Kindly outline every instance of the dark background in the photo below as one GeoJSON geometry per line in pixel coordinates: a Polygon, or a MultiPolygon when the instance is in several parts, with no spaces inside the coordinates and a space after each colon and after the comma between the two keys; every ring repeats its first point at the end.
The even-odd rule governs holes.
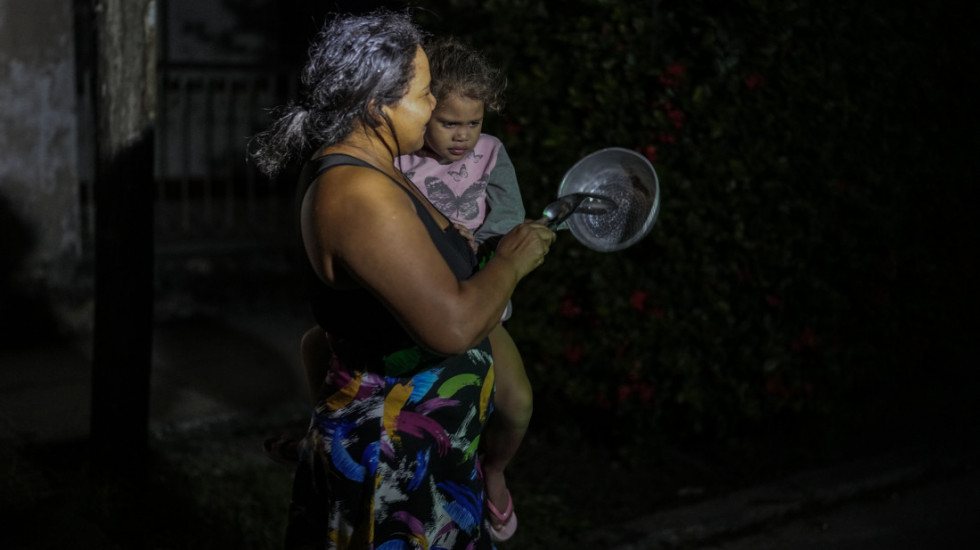
{"type": "MultiPolygon", "coordinates": [[[[977,387],[972,328],[977,305],[977,92],[977,8],[956,2],[768,0],[615,2],[601,1],[260,2],[224,0],[239,29],[269,37],[268,61],[297,68],[327,4],[348,10],[414,5],[417,21],[432,34],[452,34],[484,51],[510,78],[504,114],[489,119],[484,130],[501,138],[514,161],[529,215],[549,202],[568,167],[587,153],[611,145],[635,150],[651,160],[661,180],[661,217],[646,240],[613,255],[589,251],[564,232],[544,265],[519,287],[509,328],[520,348],[535,388],[535,418],[530,437],[512,475],[526,502],[543,508],[536,533],[514,544],[545,547],[590,522],[576,515],[575,492],[594,491],[596,506],[614,512],[648,510],[670,500],[671,490],[692,480],[716,490],[772,478],[796,469],[903,447],[918,435],[915,444],[975,448],[972,396],[977,387]]],[[[222,500],[231,492],[255,490],[253,465],[228,478],[163,462],[154,464],[163,517],[197,505],[212,514],[197,539],[201,547],[219,547],[252,534],[245,547],[275,547],[280,511],[264,502],[244,511],[222,500]]],[[[158,270],[161,303],[174,294],[193,297],[198,312],[242,306],[275,308],[275,299],[300,301],[287,270],[247,269],[255,260],[245,257],[231,270],[158,270]]],[[[36,318],[9,326],[28,336],[52,324],[42,293],[17,290],[14,274],[30,237],[11,220],[0,300],[38,303],[36,318]]],[[[91,486],[15,510],[39,524],[52,509],[63,516],[91,486]]],[[[50,460],[50,454],[36,449],[47,475],[85,478],[85,465],[50,460]]],[[[105,544],[116,507],[90,521],[105,544]]],[[[146,529],[167,531],[173,547],[195,547],[154,522],[146,529]]],[[[234,34],[208,37],[217,47],[234,47],[234,34]]]]}

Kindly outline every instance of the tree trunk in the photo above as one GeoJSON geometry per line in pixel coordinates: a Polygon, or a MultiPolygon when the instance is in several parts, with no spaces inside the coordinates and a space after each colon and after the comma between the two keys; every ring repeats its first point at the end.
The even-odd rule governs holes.
{"type": "Polygon", "coordinates": [[[153,322],[153,185],[156,42],[156,6],[154,0],[89,0],[94,18],[96,148],[95,213],[95,305],[92,384],[91,433],[95,472],[141,490],[146,476],[148,448],[149,392],[153,322]]]}

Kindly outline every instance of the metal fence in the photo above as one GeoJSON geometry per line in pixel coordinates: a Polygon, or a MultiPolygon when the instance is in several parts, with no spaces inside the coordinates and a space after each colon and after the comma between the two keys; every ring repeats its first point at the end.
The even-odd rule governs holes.
{"type": "Polygon", "coordinates": [[[293,181],[271,182],[247,162],[246,149],[249,138],[269,124],[269,109],[294,96],[293,75],[263,67],[193,64],[171,64],[160,67],[160,93],[158,102],[155,205],[157,251],[162,255],[245,250],[280,244],[292,236],[291,216],[294,198],[293,181]]]}

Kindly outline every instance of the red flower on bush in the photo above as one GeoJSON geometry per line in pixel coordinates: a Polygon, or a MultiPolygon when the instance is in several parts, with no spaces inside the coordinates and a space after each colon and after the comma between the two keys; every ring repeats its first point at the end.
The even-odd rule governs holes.
{"type": "Polygon", "coordinates": [[[651,405],[654,401],[654,385],[644,382],[637,385],[637,394],[640,402],[646,405],[651,405]]]}
{"type": "Polygon", "coordinates": [[[671,121],[674,127],[679,129],[683,126],[685,119],[685,115],[682,111],[675,109],[671,109],[666,111],[668,117],[671,121]]]}
{"type": "Polygon", "coordinates": [[[783,399],[787,399],[791,397],[793,392],[787,387],[783,383],[780,377],[776,376],[766,381],[766,393],[779,397],[783,399]]]}
{"type": "Polygon", "coordinates": [[[795,352],[797,352],[808,349],[814,349],[817,344],[817,335],[811,328],[807,327],[791,342],[791,349],[795,352]]]}
{"type": "Polygon", "coordinates": [[[846,180],[836,180],[831,182],[833,191],[838,194],[849,194],[854,186],[852,181],[846,180]]]}
{"type": "Polygon", "coordinates": [[[653,145],[647,145],[643,150],[644,155],[651,163],[655,163],[657,160],[657,147],[653,145]]]}
{"type": "Polygon", "coordinates": [[[510,122],[505,125],[505,130],[507,134],[512,135],[518,135],[522,132],[523,128],[519,123],[514,122],[510,122]]]}
{"type": "Polygon", "coordinates": [[[644,311],[645,307],[645,303],[648,296],[648,294],[645,290],[635,289],[629,298],[629,302],[633,309],[640,311],[644,311]]]}
{"type": "Polygon", "coordinates": [[[617,399],[618,403],[623,403],[627,401],[629,397],[632,392],[632,387],[626,384],[620,384],[617,389],[617,399]]]}
{"type": "Polygon", "coordinates": [[[782,300],[778,296],[771,294],[766,294],[765,299],[766,303],[771,307],[776,308],[780,307],[782,304],[782,300]]]}
{"type": "Polygon", "coordinates": [[[890,301],[890,294],[885,291],[878,291],[870,293],[870,298],[871,302],[877,306],[887,306],[890,301]]]}
{"type": "Polygon", "coordinates": [[[564,350],[564,356],[566,360],[570,363],[577,363],[581,360],[583,353],[581,346],[577,345],[568,345],[564,350]]]}
{"type": "MultiPolygon", "coordinates": [[[[686,116],[684,112],[677,108],[670,101],[666,101],[662,103],[656,102],[652,105],[656,109],[660,109],[663,111],[673,127],[678,129],[682,127],[685,121],[686,116]]],[[[673,140],[673,136],[665,133],[662,136],[670,135],[671,143],[673,140]]]]}
{"type": "Polygon", "coordinates": [[[631,397],[635,397],[638,402],[646,407],[651,406],[655,401],[655,385],[642,379],[638,373],[634,372],[627,375],[627,381],[620,384],[617,388],[617,402],[620,404],[626,403],[631,397]]]}
{"type": "Polygon", "coordinates": [[[569,298],[567,298],[562,301],[559,313],[560,316],[566,318],[573,318],[578,316],[582,311],[581,307],[569,298]]]}
{"type": "Polygon", "coordinates": [[[674,62],[667,66],[665,72],[658,77],[659,82],[666,87],[671,88],[679,86],[681,82],[686,74],[686,69],[682,63],[674,62]]]}
{"type": "Polygon", "coordinates": [[[626,353],[629,347],[629,342],[625,342],[627,343],[623,343],[613,351],[614,356],[618,358],[623,357],[626,353]]]}
{"type": "Polygon", "coordinates": [[[667,67],[667,73],[673,76],[680,77],[685,77],[686,71],[684,65],[678,62],[674,62],[667,67]]]}
{"type": "Polygon", "coordinates": [[[765,84],[765,80],[763,76],[757,73],[752,73],[745,78],[744,81],[745,86],[750,90],[754,90],[761,87],[765,84]]]}

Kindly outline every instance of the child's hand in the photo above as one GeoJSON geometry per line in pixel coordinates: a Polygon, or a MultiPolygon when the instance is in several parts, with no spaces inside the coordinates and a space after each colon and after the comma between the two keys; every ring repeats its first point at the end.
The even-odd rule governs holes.
{"type": "Polygon", "coordinates": [[[478,249],[474,236],[470,230],[464,226],[455,222],[453,225],[462,236],[467,239],[470,246],[474,253],[476,253],[478,249]]]}

